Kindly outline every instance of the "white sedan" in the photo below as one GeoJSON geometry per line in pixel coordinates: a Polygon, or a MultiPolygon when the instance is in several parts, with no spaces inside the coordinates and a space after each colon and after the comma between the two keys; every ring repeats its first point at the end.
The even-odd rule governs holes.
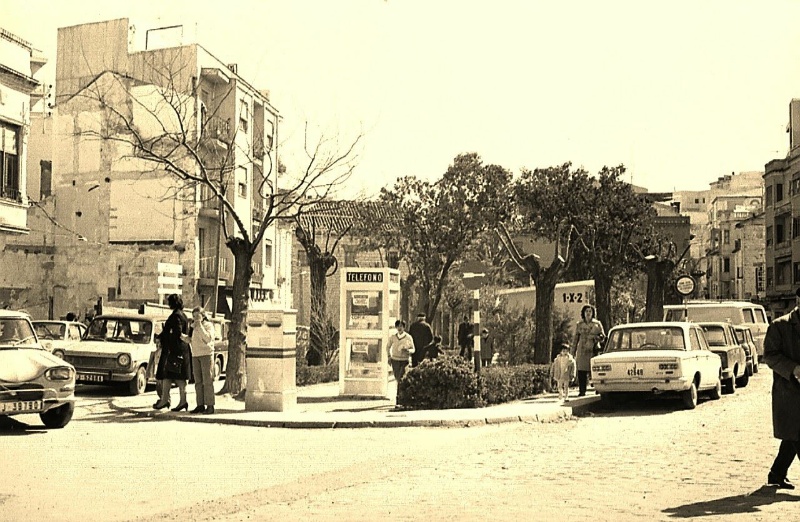
{"type": "Polygon", "coordinates": [[[710,351],[704,332],[697,324],[685,322],[652,322],[621,325],[610,329],[603,353],[591,359],[592,384],[605,402],[610,403],[620,395],[628,393],[648,393],[655,394],[670,393],[679,395],[687,409],[695,409],[699,392],[708,392],[712,399],[718,399],[721,394],[721,361],[719,356],[710,351]]]}

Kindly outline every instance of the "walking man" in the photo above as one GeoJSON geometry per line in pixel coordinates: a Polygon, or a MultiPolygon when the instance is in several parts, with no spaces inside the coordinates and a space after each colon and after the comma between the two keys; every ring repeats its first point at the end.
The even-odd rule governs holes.
{"type": "Polygon", "coordinates": [[[768,475],[768,484],[784,489],[794,489],[794,485],[787,478],[788,469],[796,456],[800,455],[800,307],[800,288],[795,293],[798,299],[795,307],[790,313],[776,319],[769,325],[764,342],[764,360],[773,371],[772,402],[773,431],[775,438],[781,440],[779,451],[768,475]]]}
{"type": "Polygon", "coordinates": [[[470,361],[472,358],[473,338],[472,340],[473,332],[473,326],[469,321],[467,316],[464,316],[462,323],[459,324],[457,334],[458,343],[460,348],[459,355],[470,361]]]}
{"type": "Polygon", "coordinates": [[[415,350],[412,356],[412,366],[417,366],[425,357],[426,348],[433,340],[433,334],[431,326],[426,320],[426,315],[423,313],[419,313],[414,323],[409,327],[408,332],[413,339],[415,350]]]}

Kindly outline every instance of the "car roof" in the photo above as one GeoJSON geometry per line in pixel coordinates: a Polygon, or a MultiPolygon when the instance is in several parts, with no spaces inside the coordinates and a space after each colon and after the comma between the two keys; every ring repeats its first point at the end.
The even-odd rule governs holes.
{"type": "Polygon", "coordinates": [[[656,322],[628,323],[615,326],[611,329],[634,328],[644,328],[648,327],[651,328],[656,327],[660,328],[665,327],[674,327],[689,328],[697,324],[693,322],[677,321],[660,321],[656,322]]]}
{"type": "Polygon", "coordinates": [[[85,326],[84,323],[79,322],[75,321],[57,320],[32,320],[32,324],[57,324],[76,325],[80,325],[85,326]]]}
{"type": "Polygon", "coordinates": [[[134,313],[109,313],[95,316],[93,320],[100,319],[118,319],[141,320],[146,320],[151,321],[164,320],[167,318],[156,318],[152,316],[134,313]]]}
{"type": "Polygon", "coordinates": [[[31,319],[30,315],[26,312],[22,311],[6,310],[0,310],[0,318],[24,318],[31,319]]]}
{"type": "Polygon", "coordinates": [[[727,326],[729,327],[734,326],[730,323],[725,321],[698,321],[695,323],[701,326],[720,326],[724,327],[727,326]]]}
{"type": "Polygon", "coordinates": [[[668,309],[672,310],[677,309],[703,307],[714,307],[718,308],[722,307],[731,308],[754,307],[764,308],[759,304],[746,301],[697,301],[693,302],[691,301],[683,304],[673,305],[665,305],[663,309],[668,309]]]}

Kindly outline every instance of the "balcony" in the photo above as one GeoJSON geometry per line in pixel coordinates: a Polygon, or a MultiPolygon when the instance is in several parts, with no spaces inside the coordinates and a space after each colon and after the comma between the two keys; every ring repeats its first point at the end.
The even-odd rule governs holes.
{"type": "Polygon", "coordinates": [[[202,184],[199,185],[200,193],[200,202],[201,206],[199,214],[203,216],[217,218],[220,203],[219,200],[208,185],[202,184]]]}
{"type": "Polygon", "coordinates": [[[219,151],[224,151],[228,149],[231,138],[230,121],[216,116],[212,116],[205,120],[201,128],[201,135],[200,142],[211,149],[219,151]]]}

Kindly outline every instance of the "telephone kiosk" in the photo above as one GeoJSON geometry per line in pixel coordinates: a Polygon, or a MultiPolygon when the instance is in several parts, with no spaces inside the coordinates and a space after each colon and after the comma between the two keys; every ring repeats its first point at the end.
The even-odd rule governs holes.
{"type": "Polygon", "coordinates": [[[340,396],[388,397],[388,379],[390,367],[388,358],[387,345],[389,337],[394,331],[394,322],[399,318],[400,298],[400,270],[385,268],[346,268],[341,270],[340,333],[340,396]]]}

